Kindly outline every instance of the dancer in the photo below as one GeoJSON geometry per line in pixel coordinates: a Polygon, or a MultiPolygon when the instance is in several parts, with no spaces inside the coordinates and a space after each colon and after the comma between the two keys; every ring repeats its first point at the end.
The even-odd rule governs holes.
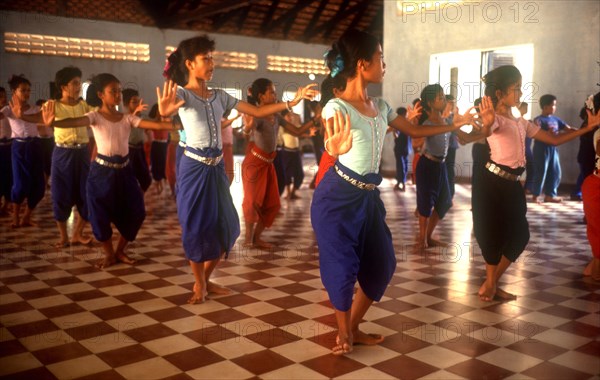
{"type": "MultiPolygon", "coordinates": [[[[583,272],[584,276],[589,276],[596,281],[600,281],[600,129],[593,134],[593,144],[595,151],[595,163],[593,173],[587,176],[582,185],[582,194],[584,211],[587,222],[587,234],[593,255],[592,259],[583,272]]],[[[600,92],[587,101],[587,108],[592,112],[600,110],[600,92]]],[[[584,124],[589,122],[586,111],[586,117],[584,120],[584,124]]]]}
{"type": "MultiPolygon", "coordinates": [[[[9,215],[9,206],[11,202],[11,191],[13,180],[12,171],[11,148],[12,144],[11,135],[11,128],[6,118],[0,116],[0,200],[2,203],[0,206],[0,216],[9,215]]],[[[0,110],[8,104],[6,91],[4,87],[0,87],[0,110]]]]}
{"type": "Polygon", "coordinates": [[[335,311],[338,328],[336,343],[332,350],[333,354],[340,355],[352,351],[353,344],[358,343],[370,345],[378,344],[383,340],[383,336],[367,334],[359,330],[359,324],[372,303],[382,297],[395,269],[396,261],[390,231],[385,222],[385,209],[377,188],[383,177],[378,173],[385,134],[388,125],[412,136],[425,136],[452,131],[465,123],[470,123],[473,117],[456,115],[454,126],[415,126],[403,117],[398,117],[384,100],[368,97],[367,89],[368,83],[381,83],[385,70],[381,46],[375,37],[361,31],[349,30],[336,42],[325,57],[333,79],[333,88],[339,89],[337,98],[329,100],[322,113],[326,122],[327,139],[324,145],[329,154],[337,159],[335,165],[327,171],[315,190],[311,210],[311,220],[318,241],[321,277],[335,311]],[[354,287],[357,280],[359,285],[355,296],[354,287]]]}
{"type": "MultiPolygon", "coordinates": [[[[261,236],[265,228],[270,228],[280,208],[280,199],[277,179],[273,162],[277,154],[275,149],[280,125],[293,136],[300,136],[311,127],[315,127],[312,119],[300,127],[296,127],[279,114],[261,118],[256,118],[246,115],[244,119],[244,133],[252,133],[254,140],[250,145],[242,165],[242,179],[244,190],[244,199],[242,205],[246,228],[244,246],[265,249],[271,248],[272,244],[262,240],[261,236]]],[[[261,78],[254,81],[251,87],[251,96],[249,102],[261,107],[277,105],[275,87],[269,79],[261,78]]]]}
{"type": "Polygon", "coordinates": [[[0,118],[6,118],[10,124],[12,141],[11,150],[11,156],[13,180],[11,191],[11,201],[13,205],[13,218],[11,228],[35,226],[31,218],[32,212],[44,196],[45,188],[44,175],[42,165],[38,165],[41,161],[41,149],[38,126],[35,122],[28,122],[18,117],[24,115],[36,115],[39,111],[39,107],[28,105],[31,89],[31,82],[23,76],[13,75],[8,83],[13,95],[9,106],[6,106],[0,110],[0,118]],[[24,215],[20,218],[21,205],[26,198],[27,203],[24,215]],[[16,115],[13,110],[17,111],[16,115]]]}
{"type": "MultiPolygon", "coordinates": [[[[152,179],[146,158],[145,159],[144,144],[145,137],[149,133],[142,128],[131,128],[130,136],[128,140],[129,148],[129,159],[135,176],[144,194],[151,185],[152,179]]],[[[122,91],[123,104],[129,113],[138,116],[148,107],[143,104],[138,91],[131,88],[127,88],[122,91]]]]}
{"type": "MultiPolygon", "coordinates": [[[[172,122],[161,122],[140,119],[135,113],[123,114],[116,110],[121,101],[121,84],[113,74],[104,73],[94,76],[87,92],[87,98],[90,105],[99,107],[97,111],[90,112],[82,117],[64,119],[60,121],[55,120],[55,106],[51,100],[43,106],[44,122],[58,128],[72,128],[92,126],[98,150],[97,156],[91,166],[86,187],[86,193],[89,211],[89,218],[95,238],[102,244],[105,257],[96,264],[101,269],[113,265],[118,261],[128,264],[136,263],[125,252],[126,245],[135,239],[145,217],[143,194],[135,177],[128,158],[128,141],[131,128],[161,129],[172,129],[172,122]],[[113,248],[111,222],[121,234],[116,250],[113,248]]],[[[146,105],[140,104],[138,110],[146,105]]]]}
{"type": "Polygon", "coordinates": [[[194,292],[188,303],[204,302],[207,292],[229,294],[229,290],[210,281],[211,275],[222,256],[230,252],[240,232],[239,221],[229,190],[229,183],[222,161],[222,149],[221,120],[223,115],[234,108],[243,113],[256,117],[265,117],[295,105],[303,98],[311,98],[315,93],[311,86],[299,89],[294,100],[284,103],[266,105],[259,108],[236,99],[223,90],[209,89],[206,83],[212,79],[214,68],[212,54],[216,45],[208,36],[204,35],[183,40],[170,56],[164,73],[169,80],[164,84],[162,97],[169,102],[159,102],[160,115],[169,116],[178,112],[186,133],[186,148],[177,169],[177,201],[178,215],[182,228],[183,247],[195,277],[194,292]]]}
{"type": "MultiPolygon", "coordinates": [[[[525,140],[526,136],[550,145],[559,145],[584,134],[600,124],[600,115],[594,115],[588,110],[588,125],[576,131],[570,131],[556,135],[542,129],[533,123],[513,116],[512,109],[520,104],[522,77],[516,66],[508,65],[499,67],[489,72],[484,78],[485,86],[485,95],[491,98],[495,111],[495,121],[483,125],[481,132],[486,137],[490,147],[490,159],[485,165],[480,180],[473,184],[472,197],[473,221],[474,233],[486,263],[486,278],[478,293],[482,301],[491,301],[496,297],[505,300],[511,300],[517,297],[499,288],[499,281],[512,262],[518,258],[529,241],[529,227],[526,216],[527,206],[524,192],[519,180],[525,168],[525,140]]],[[[482,106],[488,101],[484,98],[482,106]]]]}

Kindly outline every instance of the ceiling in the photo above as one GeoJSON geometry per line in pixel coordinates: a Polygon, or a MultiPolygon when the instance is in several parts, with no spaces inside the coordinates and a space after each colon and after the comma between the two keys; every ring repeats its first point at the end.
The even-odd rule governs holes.
{"type": "Polygon", "coordinates": [[[0,9],[24,12],[33,12],[65,17],[84,18],[99,20],[132,23],[161,28],[193,30],[215,33],[230,34],[281,40],[286,40],[329,45],[343,34],[346,29],[355,28],[369,32],[381,39],[383,34],[383,0],[275,0],[271,1],[257,0],[74,0],[39,0],[17,1],[0,0],[0,9]]]}

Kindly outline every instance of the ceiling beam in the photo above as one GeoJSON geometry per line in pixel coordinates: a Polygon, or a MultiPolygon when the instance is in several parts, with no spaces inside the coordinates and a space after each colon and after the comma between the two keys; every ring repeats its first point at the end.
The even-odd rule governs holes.
{"type": "Polygon", "coordinates": [[[307,41],[310,34],[310,31],[314,28],[318,21],[320,17],[328,2],[328,0],[321,0],[317,9],[313,15],[306,28],[303,35],[303,40],[307,41]]]}
{"type": "Polygon", "coordinates": [[[367,32],[372,33],[374,33],[378,29],[381,33],[380,37],[382,38],[383,36],[383,18],[384,6],[383,1],[379,1],[378,4],[378,8],[379,6],[377,13],[373,18],[368,28],[367,27],[367,32]],[[380,28],[377,27],[380,26],[380,28]]]}
{"type": "Polygon", "coordinates": [[[244,27],[245,22],[248,17],[250,11],[252,7],[252,5],[248,5],[248,6],[244,8],[242,12],[241,12],[237,22],[238,28],[237,26],[237,31],[240,32],[244,27]]]}
{"type": "Polygon", "coordinates": [[[191,22],[200,20],[214,15],[231,11],[256,3],[261,0],[226,0],[218,3],[219,4],[208,5],[201,7],[192,12],[189,12],[185,15],[178,15],[176,14],[169,17],[164,21],[167,26],[171,25],[191,22]]]}
{"type": "MultiPolygon", "coordinates": [[[[341,16],[347,9],[349,4],[349,0],[343,0],[342,4],[337,14],[331,19],[329,24],[324,34],[325,37],[328,37],[331,33],[336,27],[339,22],[345,18],[350,16],[350,14],[347,15],[349,16],[341,17],[341,16]]],[[[353,13],[359,10],[361,6],[361,3],[357,3],[353,8],[357,9],[351,13],[353,13]]],[[[362,3],[366,2],[367,1],[363,1],[362,3]]]]}
{"type": "Polygon", "coordinates": [[[280,1],[278,0],[274,0],[271,4],[268,11],[263,20],[263,23],[261,27],[261,31],[263,34],[268,32],[269,30],[268,28],[271,20],[277,9],[280,1]]]}
{"type": "Polygon", "coordinates": [[[277,28],[281,24],[286,22],[291,23],[300,11],[309,6],[314,0],[299,0],[294,6],[294,7],[290,9],[285,13],[279,17],[268,24],[267,30],[272,31],[277,28]]]}
{"type": "MultiPolygon", "coordinates": [[[[349,17],[358,11],[362,5],[362,3],[358,3],[353,6],[343,11],[338,12],[333,18],[323,23],[317,27],[310,31],[308,38],[309,39],[318,35],[325,30],[333,30],[338,23],[343,19],[349,17]]],[[[330,32],[325,34],[325,40],[327,40],[330,32]]],[[[347,0],[344,2],[347,3],[347,0]]]]}
{"type": "Polygon", "coordinates": [[[242,7],[229,12],[216,15],[212,18],[212,22],[213,28],[217,31],[228,21],[232,19],[237,18],[239,13],[243,11],[242,7]]]}
{"type": "Polygon", "coordinates": [[[351,23],[347,29],[349,29],[348,30],[357,28],[358,25],[367,11],[367,10],[369,6],[369,2],[365,1],[366,2],[363,2],[361,7],[357,11],[351,23]]]}

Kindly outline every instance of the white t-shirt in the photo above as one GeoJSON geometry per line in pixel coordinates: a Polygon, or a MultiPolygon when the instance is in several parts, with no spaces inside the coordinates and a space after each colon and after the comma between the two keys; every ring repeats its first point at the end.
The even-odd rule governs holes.
{"type": "MultiPolygon", "coordinates": [[[[7,118],[11,129],[11,138],[20,138],[39,137],[39,132],[36,124],[27,122],[21,119],[17,119],[9,106],[5,106],[0,112],[7,118]]],[[[38,106],[32,106],[27,111],[22,112],[27,115],[39,113],[40,109],[38,106]]]]}
{"type": "Polygon", "coordinates": [[[130,132],[132,127],[137,128],[141,121],[140,117],[130,114],[125,114],[120,121],[114,122],[107,120],[98,112],[94,111],[86,114],[90,121],[90,125],[93,131],[98,153],[105,156],[124,156],[128,155],[129,149],[128,145],[130,132]]]}

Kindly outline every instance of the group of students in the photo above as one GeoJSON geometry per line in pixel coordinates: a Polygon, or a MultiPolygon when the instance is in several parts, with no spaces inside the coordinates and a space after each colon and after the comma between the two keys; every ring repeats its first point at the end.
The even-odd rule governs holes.
{"type": "MultiPolygon", "coordinates": [[[[486,263],[486,277],[478,293],[483,301],[515,298],[499,288],[499,280],[510,264],[518,258],[529,240],[525,195],[519,180],[525,166],[525,137],[551,144],[561,144],[594,129],[600,122],[599,112],[586,111],[587,125],[576,131],[555,135],[512,115],[511,109],[521,104],[521,74],[515,66],[502,66],[485,75],[485,93],[475,113],[454,114],[450,123],[443,116],[445,97],[438,84],[425,87],[420,102],[400,117],[384,100],[368,96],[367,85],[382,82],[386,68],[380,43],[373,35],[350,29],[325,53],[329,74],[321,89],[325,152],[321,158],[310,213],[319,249],[321,278],[335,311],[339,334],[332,352],[339,355],[350,352],[354,344],[378,344],[384,337],[362,332],[358,326],[372,303],[381,299],[395,271],[396,259],[390,230],[385,221],[386,211],[376,186],[383,180],[378,171],[387,127],[411,136],[428,138],[417,169],[417,186],[424,188],[418,196],[419,244],[424,248],[434,243],[429,232],[449,208],[445,177],[444,163],[451,131],[468,140],[487,139],[489,159],[477,169],[478,180],[473,185],[472,205],[475,236],[486,263]],[[465,135],[457,130],[464,125],[475,125],[474,132],[465,135]]],[[[38,200],[22,172],[36,170],[31,160],[35,158],[34,128],[26,120],[29,115],[73,136],[61,148],[63,168],[69,184],[53,186],[65,214],[76,204],[82,219],[90,221],[94,235],[103,245],[105,256],[98,266],[105,267],[117,261],[133,263],[125,253],[125,244],[134,240],[145,216],[142,192],[131,168],[128,140],[132,128],[173,130],[184,129],[178,148],[176,201],[184,251],[196,280],[189,303],[203,302],[208,293],[226,294],[230,291],[209,280],[219,261],[230,253],[240,234],[240,222],[232,200],[223,160],[222,117],[234,109],[245,115],[244,133],[254,135],[241,168],[244,191],[245,246],[263,248],[272,247],[262,239],[263,230],[271,225],[280,207],[275,168],[277,130],[281,127],[293,134],[300,134],[319,123],[316,117],[298,129],[280,114],[303,100],[316,96],[315,84],[299,88],[293,100],[278,103],[274,85],[266,78],[253,82],[249,102],[240,101],[222,90],[207,88],[214,71],[214,41],[204,35],[182,41],[168,59],[163,89],[157,88],[159,120],[142,120],[133,112],[124,115],[116,110],[121,100],[121,84],[111,73],[94,76],[86,103],[73,96],[45,103],[41,111],[26,106],[27,97],[19,98],[21,103],[2,110],[13,126],[13,160],[18,186],[13,186],[14,200],[38,200]],[[86,126],[92,127],[99,150],[90,167],[83,135],[86,126]],[[111,221],[122,234],[116,249],[112,246],[111,221]],[[87,186],[80,183],[86,172],[87,186]]],[[[600,244],[591,244],[595,258],[586,270],[595,278],[600,277],[600,244]]],[[[591,180],[587,179],[583,189],[592,188],[592,212],[598,212],[598,175],[591,180]]],[[[587,229],[598,238],[598,223],[590,223],[587,229]]],[[[18,94],[29,88],[21,84],[12,91],[18,94]]]]}

